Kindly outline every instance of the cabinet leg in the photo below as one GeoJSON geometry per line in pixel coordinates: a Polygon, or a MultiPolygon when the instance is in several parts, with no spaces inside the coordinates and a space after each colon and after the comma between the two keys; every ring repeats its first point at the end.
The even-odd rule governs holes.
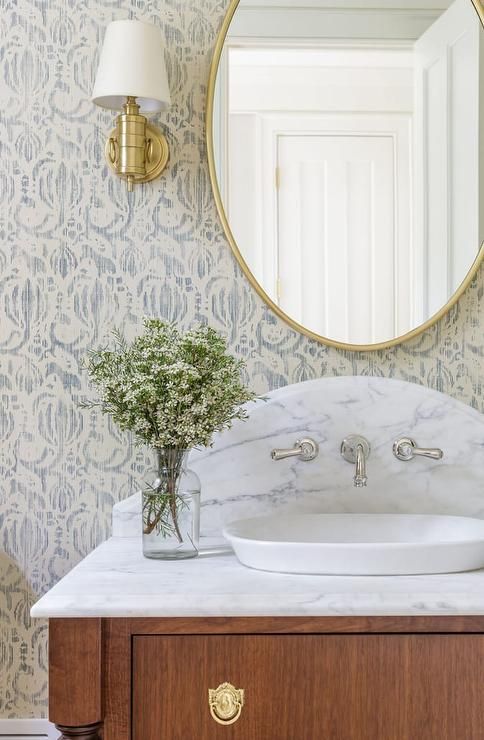
{"type": "Polygon", "coordinates": [[[61,733],[59,740],[70,740],[74,739],[81,740],[101,740],[100,730],[101,728],[101,723],[92,724],[84,726],[72,727],[56,724],[56,727],[61,733]]]}

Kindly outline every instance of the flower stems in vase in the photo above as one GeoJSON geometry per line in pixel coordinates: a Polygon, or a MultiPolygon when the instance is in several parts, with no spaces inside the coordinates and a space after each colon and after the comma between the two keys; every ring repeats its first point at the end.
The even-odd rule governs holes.
{"type": "Polygon", "coordinates": [[[81,404],[88,408],[98,407],[102,412],[111,416],[121,429],[130,431],[139,444],[147,445],[154,450],[155,466],[153,480],[147,482],[143,490],[143,530],[144,554],[150,557],[189,557],[198,549],[193,544],[199,537],[194,528],[199,520],[199,480],[186,466],[188,449],[211,445],[214,433],[230,428],[234,420],[247,418],[246,402],[256,399],[256,395],[246,388],[241,379],[244,363],[228,353],[225,339],[208,326],[200,326],[184,333],[172,325],[157,319],[144,319],[144,332],[129,345],[119,331],[114,331],[115,349],[100,348],[89,353],[87,368],[90,378],[98,390],[99,399],[81,404]],[[192,514],[192,525],[187,520],[187,511],[192,514]]]}

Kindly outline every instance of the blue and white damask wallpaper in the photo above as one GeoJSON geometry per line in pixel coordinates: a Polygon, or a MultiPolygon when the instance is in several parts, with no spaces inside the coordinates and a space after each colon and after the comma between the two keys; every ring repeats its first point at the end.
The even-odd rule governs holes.
{"type": "Polygon", "coordinates": [[[327,348],[294,333],[267,310],[239,270],[224,237],[217,215],[208,175],[204,138],[204,110],[210,58],[228,0],[0,0],[0,657],[0,717],[38,717],[46,714],[47,683],[47,625],[29,620],[30,605],[108,534],[113,503],[131,493],[143,470],[144,456],[106,420],[77,408],[88,387],[80,363],[89,348],[106,340],[110,327],[122,326],[129,336],[138,329],[143,315],[161,316],[185,326],[204,319],[228,336],[233,351],[247,359],[250,383],[257,392],[323,375],[380,374],[431,386],[484,411],[483,271],[454,310],[423,337],[398,348],[373,354],[356,355],[327,348]],[[107,23],[114,18],[136,17],[157,23],[164,29],[173,106],[165,119],[172,157],[166,176],[128,196],[123,184],[107,172],[103,156],[104,137],[112,126],[113,116],[94,107],[89,99],[97,57],[107,23]]]}

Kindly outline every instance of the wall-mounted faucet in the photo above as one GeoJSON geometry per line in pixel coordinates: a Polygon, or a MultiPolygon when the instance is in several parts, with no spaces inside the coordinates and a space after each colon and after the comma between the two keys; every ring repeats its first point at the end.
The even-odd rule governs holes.
{"type": "Polygon", "coordinates": [[[355,464],[354,486],[358,488],[367,486],[366,461],[370,455],[371,449],[370,444],[366,438],[360,435],[351,435],[344,439],[341,445],[341,455],[346,461],[355,464]]]}
{"type": "MultiPolygon", "coordinates": [[[[341,447],[341,455],[346,461],[355,465],[354,486],[358,488],[367,486],[367,479],[366,464],[371,452],[371,446],[367,439],[360,435],[350,435],[343,440],[341,447]]],[[[395,441],[393,445],[393,453],[396,458],[402,461],[408,461],[418,456],[440,461],[445,453],[439,448],[419,448],[413,438],[403,437],[395,441]]],[[[305,438],[296,441],[292,448],[284,449],[272,449],[271,458],[276,461],[282,460],[287,458],[296,457],[305,462],[314,460],[319,455],[319,446],[312,438],[305,438]]]]}
{"type": "Polygon", "coordinates": [[[406,437],[402,437],[394,442],[393,449],[393,453],[396,458],[402,461],[408,461],[417,456],[423,457],[435,460],[441,460],[444,455],[443,451],[439,448],[419,448],[413,439],[406,437]]]}
{"type": "Polygon", "coordinates": [[[273,449],[271,453],[271,458],[276,461],[291,457],[298,457],[305,462],[314,460],[317,456],[319,452],[319,446],[312,438],[305,438],[295,442],[294,448],[286,449],[273,449]]]}

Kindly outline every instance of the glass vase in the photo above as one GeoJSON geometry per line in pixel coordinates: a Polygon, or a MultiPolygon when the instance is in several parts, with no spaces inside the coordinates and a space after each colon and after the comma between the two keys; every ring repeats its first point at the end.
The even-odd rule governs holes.
{"type": "Polygon", "coordinates": [[[143,555],[148,558],[172,560],[191,558],[198,556],[200,519],[200,482],[196,473],[187,467],[189,451],[175,448],[154,449],[154,468],[150,473],[142,492],[143,555]]]}

